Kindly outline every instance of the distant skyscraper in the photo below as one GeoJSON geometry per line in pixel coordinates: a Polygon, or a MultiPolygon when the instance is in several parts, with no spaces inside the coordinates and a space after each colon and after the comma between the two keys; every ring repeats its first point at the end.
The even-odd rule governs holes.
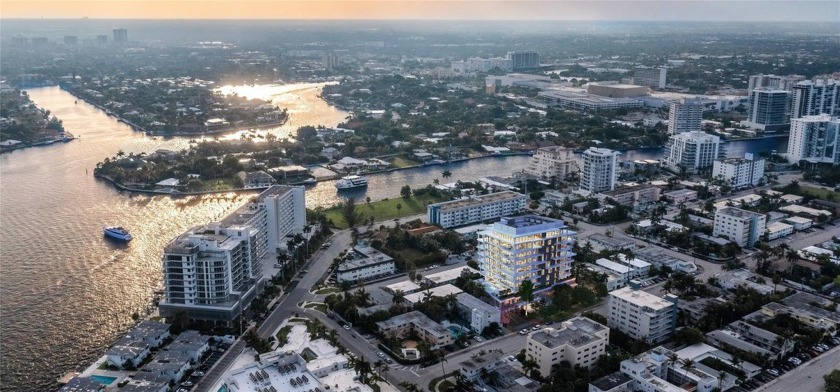
{"type": "Polygon", "coordinates": [[[840,104],[840,82],[833,79],[826,78],[824,79],[815,79],[812,81],[802,81],[796,84],[793,88],[793,99],[791,117],[792,119],[823,114],[835,115],[840,114],[838,107],[840,104]]]}
{"type": "Polygon", "coordinates": [[[98,35],[97,34],[96,41],[98,45],[102,45],[106,44],[108,39],[107,35],[98,35]]]}
{"type": "Polygon", "coordinates": [[[74,45],[78,44],[78,37],[76,36],[64,36],[64,44],[69,45],[74,45]]]}
{"type": "Polygon", "coordinates": [[[700,132],[688,132],[672,135],[666,144],[665,149],[664,164],[675,170],[679,170],[683,167],[690,173],[695,173],[699,170],[713,165],[713,162],[723,156],[723,151],[720,145],[720,138],[717,136],[700,132]]]}
{"type": "Polygon", "coordinates": [[[796,75],[780,76],[769,74],[768,75],[762,74],[759,74],[750,76],[748,86],[748,92],[760,88],[765,88],[775,90],[781,90],[792,91],[794,85],[799,82],[805,80],[805,77],[801,75],[796,75]]]}
{"type": "Polygon", "coordinates": [[[669,120],[668,130],[670,134],[675,134],[687,132],[696,132],[701,131],[702,118],[704,106],[701,100],[684,100],[681,102],[675,102],[670,105],[669,120]]]}
{"type": "Polygon", "coordinates": [[[831,117],[827,114],[808,116],[792,120],[787,155],[788,163],[796,163],[802,160],[817,163],[827,163],[840,164],[840,148],[837,143],[840,136],[840,119],[831,117]]]}
{"type": "Polygon", "coordinates": [[[613,190],[615,186],[617,165],[617,158],[619,152],[607,149],[592,147],[582,153],[583,161],[583,169],[580,182],[580,188],[589,192],[596,193],[613,190]]]}
{"type": "Polygon", "coordinates": [[[667,68],[635,67],[634,73],[633,84],[642,86],[646,86],[654,88],[665,88],[666,86],[667,68]]]}
{"type": "Polygon", "coordinates": [[[511,62],[512,71],[531,70],[539,67],[539,53],[532,51],[513,51],[507,53],[507,57],[511,62]]]}
{"type": "Polygon", "coordinates": [[[748,121],[751,129],[772,132],[785,129],[789,124],[789,102],[790,92],[785,90],[777,90],[764,88],[761,88],[750,91],[749,104],[748,121]]]}
{"type": "Polygon", "coordinates": [[[339,67],[339,59],[336,53],[329,52],[324,55],[322,59],[322,65],[326,70],[331,71],[339,67]]]}
{"type": "Polygon", "coordinates": [[[113,29],[113,39],[115,43],[124,43],[128,41],[127,30],[123,28],[116,28],[118,29],[113,29]]]}

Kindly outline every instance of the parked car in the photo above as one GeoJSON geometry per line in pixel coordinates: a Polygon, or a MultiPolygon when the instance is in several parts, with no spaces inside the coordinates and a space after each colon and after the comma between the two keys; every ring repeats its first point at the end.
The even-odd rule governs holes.
{"type": "Polygon", "coordinates": [[[474,336],[473,339],[478,342],[482,342],[484,340],[479,336],[474,336]]]}
{"type": "Polygon", "coordinates": [[[767,372],[768,373],[772,375],[777,377],[780,374],[778,370],[774,369],[768,369],[767,372]]]}
{"type": "Polygon", "coordinates": [[[518,333],[521,335],[525,335],[530,331],[527,329],[523,329],[518,333]]]}
{"type": "Polygon", "coordinates": [[[348,332],[351,329],[349,325],[343,325],[343,329],[347,330],[348,332]]]}

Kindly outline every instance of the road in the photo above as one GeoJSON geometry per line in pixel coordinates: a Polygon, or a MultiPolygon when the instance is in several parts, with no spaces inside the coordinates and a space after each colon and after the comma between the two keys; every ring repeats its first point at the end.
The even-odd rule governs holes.
{"type": "Polygon", "coordinates": [[[823,391],[825,385],[823,376],[836,369],[840,369],[840,346],[836,346],[827,352],[803,364],[773,381],[755,390],[754,392],[818,392],[823,391]]]}

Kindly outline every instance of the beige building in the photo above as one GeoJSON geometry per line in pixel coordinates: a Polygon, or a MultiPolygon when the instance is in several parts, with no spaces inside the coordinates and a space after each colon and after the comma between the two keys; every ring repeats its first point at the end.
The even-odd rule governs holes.
{"type": "Polygon", "coordinates": [[[563,361],[567,361],[572,367],[579,366],[588,368],[595,364],[600,357],[604,355],[606,346],[609,342],[609,328],[585,317],[576,317],[563,323],[560,329],[547,328],[530,333],[527,338],[526,356],[538,364],[540,373],[543,377],[547,377],[551,372],[552,366],[558,364],[563,361]]]}
{"type": "Polygon", "coordinates": [[[568,175],[579,171],[579,167],[572,149],[559,146],[553,146],[549,147],[542,147],[536,150],[524,172],[548,181],[552,177],[558,180],[562,180],[568,175]]]}
{"type": "Polygon", "coordinates": [[[587,87],[587,92],[590,94],[613,98],[630,98],[648,95],[650,90],[649,87],[636,85],[615,83],[599,82],[601,83],[589,83],[587,87]]]}
{"type": "Polygon", "coordinates": [[[626,287],[621,289],[610,292],[608,301],[609,307],[608,319],[610,328],[615,328],[635,339],[655,344],[663,341],[670,337],[675,330],[677,318],[677,306],[678,298],[670,293],[663,298],[640,290],[626,287]]]}
{"type": "Polygon", "coordinates": [[[385,321],[376,323],[380,331],[384,334],[389,334],[399,339],[407,337],[412,331],[416,333],[420,339],[425,340],[433,350],[452,344],[453,340],[447,328],[429,318],[424,314],[418,311],[413,311],[397,316],[385,321]]]}

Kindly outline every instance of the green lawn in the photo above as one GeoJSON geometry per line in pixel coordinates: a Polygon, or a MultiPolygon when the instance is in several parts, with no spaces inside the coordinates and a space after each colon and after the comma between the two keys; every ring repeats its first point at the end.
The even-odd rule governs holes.
{"type": "Polygon", "coordinates": [[[822,200],[833,201],[840,201],[840,192],[839,192],[817,188],[800,186],[800,192],[804,195],[810,195],[822,200]]]}
{"type": "Polygon", "coordinates": [[[391,162],[395,167],[399,168],[415,166],[419,165],[419,163],[400,157],[395,157],[391,162]]]}
{"type": "Polygon", "coordinates": [[[208,180],[202,181],[201,191],[213,191],[235,189],[237,184],[234,184],[234,180],[231,178],[226,178],[224,179],[220,179],[208,180]]]}
{"type": "MultiPolygon", "coordinates": [[[[426,206],[440,201],[442,199],[428,195],[422,195],[417,197],[413,196],[409,199],[404,199],[400,197],[368,203],[367,205],[363,200],[357,202],[357,210],[366,218],[372,216],[375,221],[381,221],[423,213],[426,211],[426,206]],[[399,210],[395,207],[399,204],[403,207],[399,210]]],[[[335,226],[341,229],[348,228],[340,212],[336,207],[325,211],[326,218],[331,220],[335,226]]]]}
{"type": "Polygon", "coordinates": [[[288,325],[280,329],[276,335],[276,337],[278,341],[280,346],[282,346],[288,343],[288,335],[290,332],[292,328],[292,326],[288,325]]]}
{"type": "Polygon", "coordinates": [[[328,288],[323,288],[315,291],[315,294],[325,295],[337,293],[341,292],[342,291],[338,288],[334,287],[326,287],[328,288]]]}
{"type": "Polygon", "coordinates": [[[327,308],[326,304],[320,303],[308,303],[303,307],[308,309],[312,309],[325,313],[327,312],[327,308]]]}

